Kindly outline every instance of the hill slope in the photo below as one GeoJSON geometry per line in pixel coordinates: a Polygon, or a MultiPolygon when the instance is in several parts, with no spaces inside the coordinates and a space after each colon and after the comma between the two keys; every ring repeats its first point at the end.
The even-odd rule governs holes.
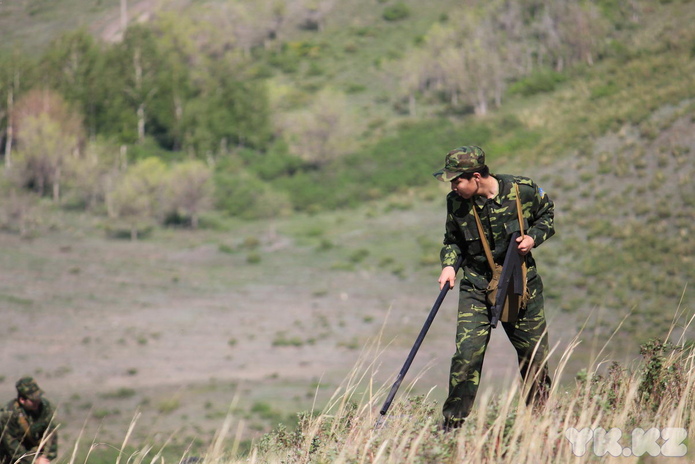
{"type": "MultiPolygon", "coordinates": [[[[3,218],[0,299],[10,322],[3,326],[0,350],[5,371],[1,394],[11,397],[13,378],[30,372],[62,406],[65,443],[72,443],[85,422],[87,437],[99,431],[105,441],[119,443],[136,409],[144,413],[136,437],[144,442],[176,430],[174,446],[208,444],[232,403],[234,416],[245,420],[244,437],[253,437],[298,411],[321,405],[350,371],[364,345],[379,336],[383,350],[374,369],[375,382],[387,382],[402,362],[436,294],[437,254],[442,234],[445,186],[437,185],[426,168],[409,174],[417,180],[383,199],[354,208],[246,222],[213,216],[204,230],[155,229],[150,238],[132,243],[105,238],[103,217],[58,209],[42,200],[30,204],[34,238],[20,239],[12,218],[3,218]]],[[[691,2],[673,2],[656,6],[650,24],[631,35],[632,51],[587,67],[574,68],[554,89],[529,96],[509,95],[501,109],[484,118],[446,117],[441,146],[483,142],[495,171],[529,175],[556,200],[558,235],[536,252],[546,282],[551,343],[562,350],[588,320],[581,342],[561,381],[570,383],[626,317],[602,356],[620,360],[637,356],[639,344],[651,337],[666,338],[676,311],[692,314],[695,243],[691,230],[695,209],[693,182],[695,64],[692,58],[691,2]]],[[[376,98],[388,90],[388,83],[374,78],[371,54],[386,56],[421,32],[441,13],[432,6],[420,27],[411,21],[381,26],[376,37],[363,37],[363,4],[341,1],[321,32],[291,29],[298,39],[305,37],[345,44],[348,36],[358,44],[357,52],[326,54],[321,66],[336,70],[314,77],[317,86],[362,84],[368,87],[348,100],[355,107],[367,106],[368,117],[419,123],[418,119],[393,113],[393,101],[376,98]]],[[[411,372],[431,367],[414,390],[443,396],[454,329],[455,296],[450,294],[411,372]]],[[[496,332],[482,389],[509,384],[516,374],[507,341],[496,332]]],[[[37,10],[24,24],[6,8],[2,20],[28,25],[11,31],[43,44],[57,30],[41,33],[52,11],[46,2],[25,2],[12,7],[36,5],[37,10]]],[[[361,168],[368,184],[379,185],[382,173],[376,161],[361,168]]],[[[443,151],[435,149],[418,155],[437,167],[443,151]]],[[[274,76],[277,84],[298,85],[286,74],[274,76]]],[[[94,13],[115,11],[104,3],[93,2],[94,13]]],[[[356,187],[335,182],[323,186],[331,191],[356,187]]],[[[53,4],[88,13],[63,0],[53,4]]],[[[382,151],[387,153],[390,141],[384,137],[382,151]]],[[[391,132],[375,130],[374,139],[391,132]]],[[[379,18],[381,6],[368,17],[379,18]]],[[[671,335],[679,338],[682,325],[671,335]]]]}
{"type": "MultiPolygon", "coordinates": [[[[4,371],[3,395],[11,396],[12,378],[28,372],[40,378],[42,387],[61,404],[65,443],[75,439],[84,423],[89,437],[96,426],[103,441],[118,441],[137,408],[143,414],[133,440],[149,440],[150,431],[177,431],[170,448],[177,453],[189,443],[206,444],[219,427],[229,405],[234,401],[234,415],[243,418],[249,439],[276,422],[292,422],[293,412],[322,406],[354,365],[363,346],[379,338],[382,344],[372,374],[374,382],[386,382],[398,370],[436,295],[436,257],[441,234],[444,189],[433,181],[431,187],[353,210],[246,223],[230,222],[218,231],[157,230],[151,238],[137,242],[107,240],[91,216],[45,211],[40,215],[46,231],[28,241],[7,233],[0,234],[2,247],[0,297],[9,317],[1,336],[4,371]],[[25,327],[32,327],[32,337],[27,338],[25,327]]],[[[664,129],[648,143],[631,128],[597,139],[587,155],[516,171],[536,178],[556,200],[558,235],[535,252],[547,286],[551,345],[559,345],[550,367],[558,367],[559,355],[588,320],[562,382],[567,382],[590,361],[624,317],[628,318],[601,356],[616,360],[633,359],[647,337],[665,337],[675,311],[692,312],[693,292],[686,291],[680,307],[681,291],[693,281],[689,227],[692,216],[692,158],[687,155],[695,146],[692,105],[664,108],[648,120],[664,129]],[[653,204],[661,188],[671,201],[669,210],[653,204]],[[662,182],[660,172],[675,172],[674,177],[662,182]],[[610,146],[616,158],[609,162],[605,150],[610,146]],[[623,156],[639,161],[625,167],[623,156]]],[[[416,391],[429,391],[435,400],[444,394],[455,319],[455,296],[449,295],[413,366],[412,379],[425,367],[429,372],[419,380],[416,391]]],[[[482,389],[500,388],[516,378],[512,350],[500,332],[494,334],[482,389]]]]}

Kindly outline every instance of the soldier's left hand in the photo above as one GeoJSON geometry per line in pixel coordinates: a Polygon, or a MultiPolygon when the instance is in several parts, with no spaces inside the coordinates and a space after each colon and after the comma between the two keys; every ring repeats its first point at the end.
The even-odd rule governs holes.
{"type": "Polygon", "coordinates": [[[518,244],[518,251],[522,256],[528,254],[534,246],[535,242],[533,238],[529,235],[524,235],[523,237],[519,236],[516,240],[518,244]]]}

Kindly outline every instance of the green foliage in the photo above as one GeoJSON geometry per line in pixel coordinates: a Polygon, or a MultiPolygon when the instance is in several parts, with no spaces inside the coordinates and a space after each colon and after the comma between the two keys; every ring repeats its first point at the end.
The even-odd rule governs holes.
{"type": "Polygon", "coordinates": [[[431,173],[438,169],[445,153],[462,140],[469,140],[473,143],[486,144],[491,134],[490,129],[483,125],[471,125],[462,131],[456,131],[450,122],[445,120],[437,120],[424,123],[418,123],[401,127],[396,136],[385,138],[375,145],[327,164],[323,174],[309,171],[301,172],[289,178],[279,180],[277,185],[291,193],[293,203],[297,209],[306,210],[353,206],[360,202],[377,198],[385,194],[401,191],[431,182],[431,173]]]}
{"type": "Polygon", "coordinates": [[[522,78],[510,85],[507,91],[511,95],[520,95],[526,97],[541,93],[546,93],[554,91],[556,87],[567,79],[566,75],[550,70],[545,69],[537,71],[527,76],[522,78]]]}
{"type": "Polygon", "coordinates": [[[282,416],[274,410],[270,404],[263,402],[255,402],[250,409],[250,412],[258,415],[262,418],[268,420],[272,420],[282,416]]]}
{"type": "Polygon", "coordinates": [[[410,15],[410,9],[404,2],[398,2],[385,8],[382,14],[382,18],[387,21],[399,21],[408,18],[410,15]]]}
{"type": "Polygon", "coordinates": [[[610,80],[603,84],[598,86],[591,89],[590,97],[593,99],[598,99],[610,96],[615,94],[620,90],[620,86],[616,83],[610,80]]]}
{"type": "Polygon", "coordinates": [[[369,256],[370,254],[369,250],[365,249],[358,249],[353,252],[349,257],[350,262],[356,264],[361,262],[369,256]]]}
{"type": "Polygon", "coordinates": [[[298,336],[288,337],[286,333],[278,333],[275,338],[272,342],[272,346],[277,347],[300,347],[304,345],[304,341],[298,336]]]}
{"type": "Polygon", "coordinates": [[[110,195],[110,214],[115,218],[123,220],[131,226],[131,239],[136,239],[141,224],[161,215],[163,194],[166,184],[167,167],[159,158],[149,157],[128,168],[124,176],[120,178],[110,195]]]}
{"type": "Polygon", "coordinates": [[[305,167],[305,163],[299,158],[289,153],[285,145],[276,143],[267,152],[260,152],[255,150],[243,149],[238,151],[238,156],[243,159],[248,170],[257,175],[259,179],[269,181],[285,176],[291,176],[305,167]]]}
{"type": "Polygon", "coordinates": [[[170,414],[175,411],[181,407],[181,400],[176,396],[163,400],[158,403],[157,408],[158,412],[162,414],[170,414]]]}
{"type": "Polygon", "coordinates": [[[106,103],[103,99],[102,88],[105,83],[103,77],[105,63],[100,44],[93,37],[84,27],[66,33],[53,42],[44,53],[39,66],[47,84],[61,94],[69,101],[78,107],[85,118],[85,124],[89,133],[93,135],[103,128],[98,126],[98,114],[104,111],[106,103]]]}
{"type": "Polygon", "coordinates": [[[274,187],[260,179],[248,171],[241,169],[238,161],[231,158],[226,158],[219,163],[213,176],[215,187],[215,207],[231,216],[238,216],[244,218],[263,218],[286,214],[290,208],[290,204],[283,192],[274,192],[274,187]]]}
{"type": "Polygon", "coordinates": [[[105,134],[125,143],[143,142],[143,132],[165,150],[194,150],[203,156],[208,152],[217,152],[223,145],[244,144],[259,148],[265,147],[270,137],[269,111],[266,91],[262,82],[240,75],[238,66],[223,60],[214,60],[195,70],[189,64],[195,54],[192,38],[177,30],[173,23],[162,20],[152,25],[134,25],[128,28],[122,42],[111,45],[97,43],[83,28],[64,34],[49,47],[41,58],[40,72],[46,77],[45,83],[59,91],[84,113],[87,127],[91,134],[105,134]]]}
{"type": "Polygon", "coordinates": [[[208,151],[217,152],[222,141],[230,146],[235,145],[245,145],[255,148],[265,148],[269,142],[271,134],[269,102],[266,85],[262,82],[238,80],[235,71],[221,61],[211,67],[209,76],[202,93],[202,104],[195,107],[191,122],[196,126],[203,126],[210,136],[208,140],[199,140],[193,145],[200,154],[208,151]]]}
{"type": "Polygon", "coordinates": [[[137,162],[149,158],[156,158],[161,160],[168,164],[172,162],[177,161],[183,158],[184,154],[180,152],[174,152],[166,149],[159,144],[156,138],[147,135],[143,140],[138,143],[128,146],[127,151],[127,157],[129,162],[137,162]]]}
{"type": "Polygon", "coordinates": [[[170,216],[184,217],[194,229],[198,227],[200,215],[212,207],[214,188],[212,177],[212,170],[202,162],[197,160],[190,160],[174,166],[169,173],[165,188],[164,213],[170,216]]]}
{"type": "Polygon", "coordinates": [[[262,259],[260,254],[256,252],[252,252],[247,255],[246,262],[249,264],[258,264],[260,263],[262,259]]]}
{"type": "Polygon", "coordinates": [[[120,414],[120,410],[116,409],[113,409],[101,408],[99,409],[95,409],[91,414],[93,418],[99,420],[107,418],[107,417],[120,414]]]}
{"type": "Polygon", "coordinates": [[[496,138],[487,145],[487,149],[489,153],[493,153],[499,155],[512,155],[522,151],[531,150],[539,144],[544,136],[541,130],[533,130],[523,127],[519,127],[514,130],[507,132],[505,137],[496,138]]]}
{"type": "Polygon", "coordinates": [[[673,361],[673,353],[682,352],[682,348],[669,343],[665,343],[657,339],[652,339],[640,346],[640,353],[643,357],[645,362],[642,373],[642,378],[639,388],[642,402],[654,411],[662,407],[664,402],[678,400],[682,394],[684,374],[682,363],[673,361]]]}
{"type": "Polygon", "coordinates": [[[123,387],[115,391],[101,395],[105,399],[125,399],[130,398],[136,395],[136,391],[134,389],[123,387]]]}

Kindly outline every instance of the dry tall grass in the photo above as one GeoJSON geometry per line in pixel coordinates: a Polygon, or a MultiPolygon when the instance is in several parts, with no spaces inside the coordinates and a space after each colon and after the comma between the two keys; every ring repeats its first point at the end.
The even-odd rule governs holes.
{"type": "MultiPolygon", "coordinates": [[[[376,387],[374,379],[380,352],[378,341],[364,350],[357,364],[321,413],[305,413],[294,431],[281,426],[254,444],[247,455],[239,457],[238,452],[244,424],[230,413],[204,457],[184,455],[179,462],[205,464],[310,464],[499,463],[558,463],[601,462],[642,463],[665,462],[676,464],[695,462],[691,426],[695,410],[695,345],[682,339],[672,342],[653,340],[641,346],[642,360],[631,367],[597,361],[576,376],[575,384],[569,387],[555,384],[546,403],[541,409],[525,406],[525,385],[518,383],[502,394],[481,393],[471,415],[461,428],[451,431],[442,431],[440,406],[426,396],[412,396],[409,391],[422,375],[415,378],[401,393],[384,418],[378,412],[391,384],[376,387]]],[[[115,463],[166,462],[161,452],[149,445],[129,455],[121,450],[115,463]]],[[[579,343],[577,337],[563,353],[553,377],[558,379],[579,343]]],[[[125,450],[136,420],[136,415],[120,449],[125,450]]],[[[76,463],[74,451],[68,464],[76,463]]],[[[85,463],[90,461],[88,452],[85,463]]]]}
{"type": "MultiPolygon", "coordinates": [[[[695,462],[695,450],[689,450],[690,427],[695,409],[695,348],[683,340],[673,343],[652,340],[642,346],[642,361],[631,367],[597,362],[577,376],[576,384],[568,388],[555,385],[543,410],[527,407],[522,400],[525,386],[518,384],[502,395],[480,395],[473,413],[461,428],[451,432],[441,431],[440,407],[426,397],[411,397],[404,391],[382,422],[378,411],[390,385],[374,388],[373,375],[374,365],[365,360],[378,358],[377,347],[365,351],[361,360],[321,414],[304,416],[295,432],[281,428],[266,436],[242,459],[211,453],[204,461],[224,464],[247,463],[476,463],[655,462],[665,459],[670,463],[695,462]]],[[[553,377],[558,379],[578,343],[576,339],[563,354],[553,377]]]]}

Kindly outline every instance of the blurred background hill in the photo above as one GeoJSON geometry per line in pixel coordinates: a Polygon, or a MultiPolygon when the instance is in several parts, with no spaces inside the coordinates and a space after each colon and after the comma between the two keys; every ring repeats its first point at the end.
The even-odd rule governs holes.
{"type": "MultiPolygon", "coordinates": [[[[581,330],[583,342],[570,367],[580,371],[610,338],[605,357],[624,360],[639,355],[638,346],[650,338],[690,339],[684,327],[693,308],[695,190],[693,186],[695,138],[695,3],[686,0],[504,1],[281,0],[255,1],[20,0],[0,3],[0,152],[3,164],[0,209],[0,301],[10,322],[2,328],[3,392],[10,394],[14,377],[33,373],[68,406],[69,437],[77,436],[82,419],[121,436],[137,407],[163,431],[182,426],[181,443],[208,441],[235,394],[250,437],[322,400],[353,364],[362,346],[381,333],[386,366],[379,374],[384,380],[397,371],[435,295],[446,188],[431,177],[448,150],[463,143],[484,146],[493,171],[532,176],[556,202],[558,235],[536,252],[546,285],[551,342],[563,347],[581,330]],[[25,326],[32,326],[45,346],[26,334],[25,326]],[[681,321],[668,333],[675,315],[681,321]]],[[[419,368],[431,365],[432,384],[444,385],[453,336],[453,296],[424,347],[419,368]]],[[[491,364],[505,366],[490,376],[505,377],[514,372],[502,339],[491,364]]]]}

